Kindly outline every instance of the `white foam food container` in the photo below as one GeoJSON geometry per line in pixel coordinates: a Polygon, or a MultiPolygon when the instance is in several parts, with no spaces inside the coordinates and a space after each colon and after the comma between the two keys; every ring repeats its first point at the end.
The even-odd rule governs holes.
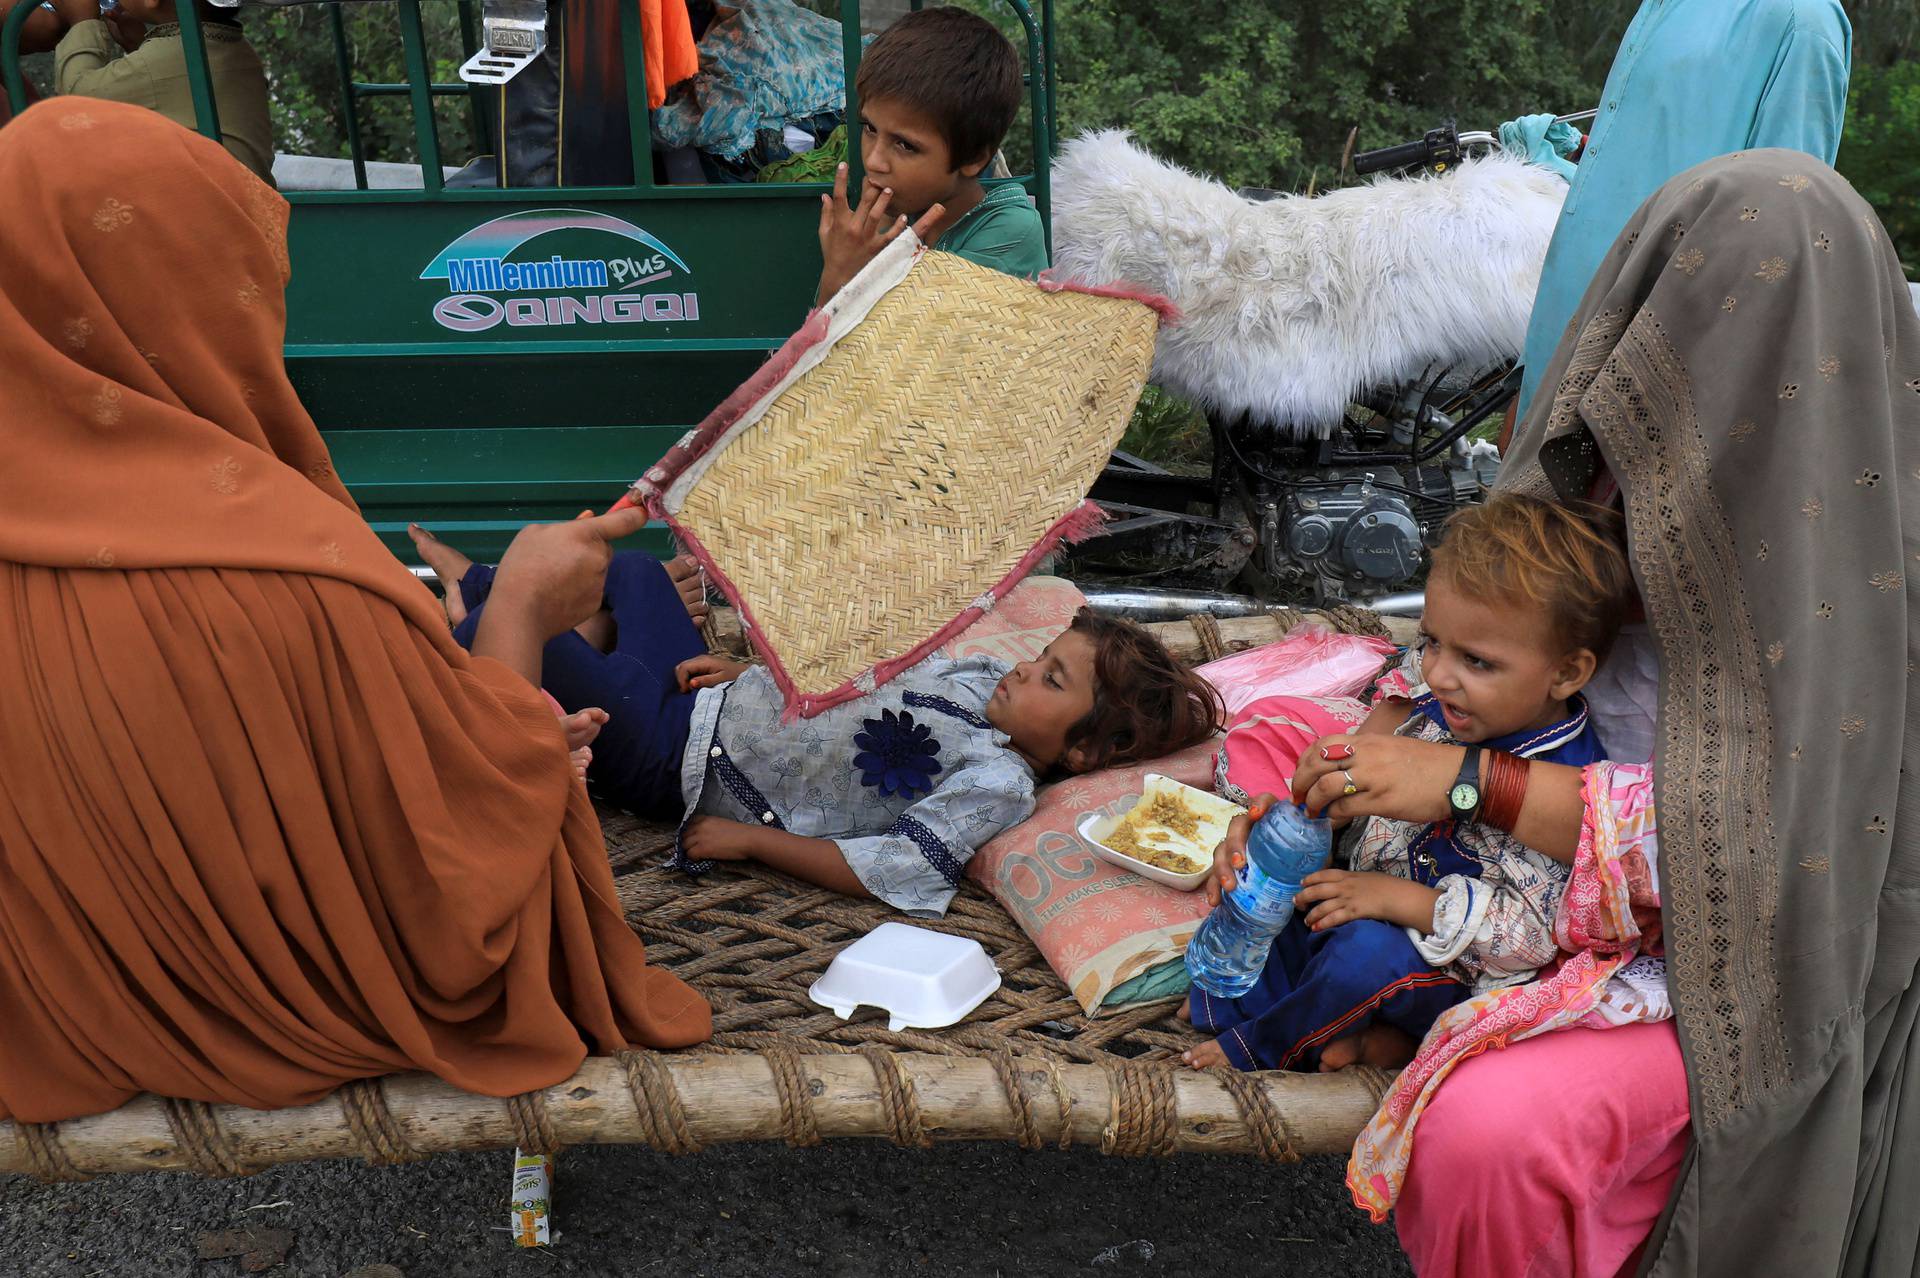
{"type": "Polygon", "coordinates": [[[1001,977],[984,948],[977,941],[896,922],[885,922],[839,953],[809,991],[809,998],[847,1020],[858,1006],[875,1006],[889,1013],[888,1030],[943,1028],[957,1023],[988,998],[1001,985],[1001,977]]]}
{"type": "Polygon", "coordinates": [[[1159,774],[1149,773],[1144,777],[1144,793],[1126,810],[1113,815],[1093,814],[1082,818],[1077,828],[1080,835],[1102,859],[1146,878],[1183,891],[1198,889],[1211,870],[1215,849],[1225,837],[1232,819],[1245,809],[1210,792],[1191,787],[1159,774]],[[1201,819],[1193,839],[1174,836],[1167,849],[1197,860],[1200,868],[1185,874],[1155,866],[1107,846],[1105,841],[1122,823],[1134,807],[1162,793],[1181,798],[1201,819]]]}

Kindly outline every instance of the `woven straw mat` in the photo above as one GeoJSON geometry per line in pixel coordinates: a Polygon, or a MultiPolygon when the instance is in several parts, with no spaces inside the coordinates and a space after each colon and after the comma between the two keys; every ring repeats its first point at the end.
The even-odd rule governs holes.
{"type": "Polygon", "coordinates": [[[751,863],[728,863],[695,880],[665,864],[675,831],[598,804],[622,911],[647,947],[647,959],[689,982],[713,1006],[714,1038],[703,1050],[729,1052],[791,1047],[805,1053],[846,1053],[876,1042],[892,1050],[985,1056],[1004,1051],[1092,1064],[1108,1057],[1171,1060],[1204,1037],[1175,1016],[1178,998],[1110,1010],[1091,1020],[1005,909],[969,878],[944,919],[914,919],[914,926],[980,941],[1003,977],[999,989],[955,1027],[890,1031],[886,1014],[866,1007],[847,1020],[813,1002],[807,992],[843,948],[900,914],[878,901],[848,898],[751,863]]]}
{"type": "Polygon", "coordinates": [[[802,693],[824,693],[929,639],[1007,577],[1056,522],[1080,504],[1125,428],[1152,361],[1158,315],[1137,302],[1070,292],[1050,292],[944,253],[927,253],[814,368],[780,394],[760,420],[725,444],[689,492],[677,517],[701,542],[760,624],[761,640],[802,693]]]}

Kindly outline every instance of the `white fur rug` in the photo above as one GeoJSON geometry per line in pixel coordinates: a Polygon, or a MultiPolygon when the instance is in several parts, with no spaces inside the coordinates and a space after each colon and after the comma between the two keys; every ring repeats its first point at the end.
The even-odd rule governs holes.
{"type": "Polygon", "coordinates": [[[1153,158],[1115,130],[1087,134],[1065,145],[1053,168],[1052,193],[1055,275],[1089,284],[1124,285],[1167,296],[1184,312],[1184,323],[1161,330],[1153,380],[1222,414],[1250,413],[1305,435],[1325,436],[1352,396],[1375,384],[1404,381],[1437,364],[1479,367],[1519,355],[1540,270],[1567,187],[1543,168],[1497,154],[1465,162],[1444,176],[1383,180],[1317,197],[1251,202],[1216,182],[1153,158]]]}

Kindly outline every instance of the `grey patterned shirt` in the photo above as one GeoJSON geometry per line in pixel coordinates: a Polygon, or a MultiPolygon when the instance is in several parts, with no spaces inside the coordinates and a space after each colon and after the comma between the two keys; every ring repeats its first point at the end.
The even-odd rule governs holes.
{"type": "MultiPolygon", "coordinates": [[[[703,690],[695,703],[681,777],[687,813],[713,815],[835,841],[852,871],[875,897],[911,914],[943,915],[961,881],[965,864],[979,846],[1033,812],[1036,777],[1028,764],[984,717],[987,703],[1009,666],[985,656],[957,660],[935,655],[870,694],[811,717],[783,724],[784,699],[769,672],[757,666],[729,685],[703,690]]],[[[695,872],[708,868],[676,847],[676,863],[695,872]]]]}

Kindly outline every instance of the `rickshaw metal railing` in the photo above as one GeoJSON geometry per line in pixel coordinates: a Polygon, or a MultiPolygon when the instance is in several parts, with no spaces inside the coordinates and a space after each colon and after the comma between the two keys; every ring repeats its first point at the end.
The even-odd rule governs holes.
{"type": "MultiPolygon", "coordinates": [[[[341,79],[343,121],[356,176],[355,192],[297,192],[302,198],[455,199],[526,199],[566,190],[570,200],[601,195],[752,198],[753,187],[664,186],[653,181],[647,82],[638,5],[622,5],[620,10],[630,132],[634,153],[634,181],[630,186],[517,189],[479,188],[448,191],[441,176],[439,131],[432,104],[436,97],[474,97],[471,84],[433,82],[421,17],[421,0],[394,0],[408,78],[405,84],[355,81],[340,0],[318,0],[330,6],[337,69],[341,79]],[[367,187],[365,153],[358,108],[361,98],[405,95],[410,103],[415,144],[423,172],[422,190],[372,191],[367,187]]],[[[999,180],[1027,187],[1046,221],[1049,199],[1047,160],[1055,150],[1053,0],[1039,0],[1038,14],[1030,0],[1002,0],[1022,24],[1028,70],[1025,75],[1034,161],[1030,173],[999,180]]],[[[193,3],[177,6],[199,133],[220,138],[218,110],[208,72],[202,24],[193,3]]],[[[36,6],[23,2],[10,12],[0,39],[0,79],[15,111],[27,105],[18,49],[21,30],[36,6]]],[[[858,102],[854,83],[862,49],[859,0],[840,0],[846,82],[845,110],[850,140],[857,136],[858,102]]],[[[472,0],[457,0],[463,46],[469,57],[477,47],[472,0]]],[[[856,178],[860,168],[859,146],[849,143],[849,163],[856,178]]],[[[473,104],[475,134],[483,133],[473,104]]],[[[922,9],[925,0],[912,0],[912,9],[922,9]]]]}
{"type": "MultiPolygon", "coordinates": [[[[618,17],[634,175],[627,185],[516,188],[447,186],[436,101],[465,97],[481,153],[492,148],[479,119],[487,87],[435,82],[421,0],[393,0],[406,81],[359,81],[340,0],[328,3],[346,156],[352,163],[354,189],[289,190],[294,277],[288,293],[287,370],[372,523],[394,549],[407,556],[406,521],[432,521],[480,555],[496,550],[528,519],[566,517],[617,492],[756,367],[803,319],[817,268],[812,228],[823,183],[673,184],[656,178],[639,3],[621,3],[618,17]],[[687,258],[700,299],[699,321],[666,326],[520,327],[458,332],[423,319],[429,297],[421,266],[476,222],[540,208],[603,211],[696,250],[687,258]],[[371,189],[364,106],[373,99],[405,97],[421,172],[418,187],[371,189]]],[[[1025,47],[1027,127],[1033,162],[1025,173],[990,181],[1025,187],[1049,222],[1049,161],[1055,150],[1053,0],[1002,0],[1018,19],[1025,47]]],[[[178,8],[198,131],[217,140],[221,133],[199,14],[184,1],[178,8]]],[[[863,44],[859,0],[841,0],[848,158],[856,191],[861,159],[856,75],[863,44]]],[[[37,6],[22,0],[0,25],[0,83],[17,111],[26,102],[18,49],[25,20],[37,6]]],[[[470,57],[477,44],[474,0],[434,0],[459,4],[459,39],[470,57]]],[[[277,3],[248,6],[263,15],[277,3]]]]}

